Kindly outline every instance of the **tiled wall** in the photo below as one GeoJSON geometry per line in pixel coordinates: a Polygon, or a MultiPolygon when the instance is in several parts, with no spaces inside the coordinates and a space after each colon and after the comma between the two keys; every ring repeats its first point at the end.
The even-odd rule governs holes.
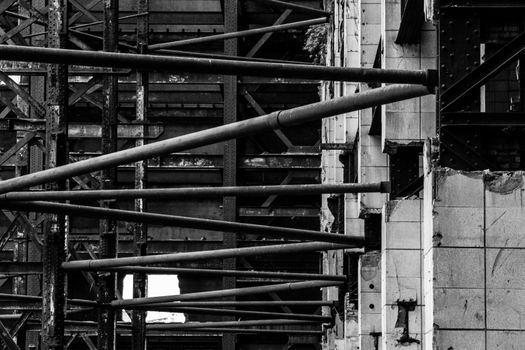
{"type": "Polygon", "coordinates": [[[382,231],[382,304],[382,317],[383,349],[393,349],[401,346],[405,349],[421,349],[421,344],[423,332],[422,319],[423,302],[422,293],[422,243],[421,239],[422,223],[422,200],[397,200],[387,202],[383,210],[382,231]],[[403,328],[396,325],[399,313],[398,301],[414,300],[416,304],[414,310],[408,312],[408,338],[415,340],[413,343],[402,341],[403,328]]]}
{"type": "MultiPolygon", "coordinates": [[[[383,45],[382,68],[389,69],[400,69],[415,70],[436,69],[437,42],[435,26],[430,22],[425,22],[421,32],[421,43],[412,45],[399,45],[395,44],[401,19],[401,0],[382,0],[381,13],[382,18],[381,35],[383,39],[383,45]]],[[[424,141],[427,137],[435,137],[435,97],[431,95],[425,97],[407,100],[382,106],[382,143],[383,151],[398,145],[405,145],[424,141]]]]}
{"type": "MultiPolygon", "coordinates": [[[[372,108],[358,111],[359,119],[358,167],[358,179],[360,183],[368,183],[388,180],[388,162],[387,155],[382,153],[381,142],[380,136],[369,136],[369,132],[372,121],[372,108]]],[[[380,39],[381,33],[381,0],[361,0],[360,40],[361,58],[361,67],[368,68],[372,68],[380,39]]],[[[382,207],[385,199],[384,194],[374,193],[363,193],[358,196],[360,214],[373,213],[380,213],[382,207]]],[[[360,83],[360,91],[362,92],[370,89],[367,83],[360,83]]]]}
{"type": "MultiPolygon", "coordinates": [[[[427,198],[426,211],[432,215],[425,219],[425,267],[425,293],[428,300],[432,299],[432,303],[427,303],[428,319],[424,322],[428,340],[435,337],[435,346],[446,349],[521,349],[525,338],[525,275],[523,268],[525,261],[525,210],[522,195],[525,190],[523,172],[498,173],[480,172],[460,172],[449,169],[436,169],[428,176],[428,182],[434,184],[435,197],[427,198]]],[[[424,349],[432,349],[429,343],[424,349]]]]}
{"type": "Polygon", "coordinates": [[[361,256],[359,262],[359,285],[358,319],[360,342],[360,350],[376,350],[375,341],[381,350],[381,336],[377,335],[381,333],[381,293],[382,289],[381,282],[381,252],[377,251],[372,251],[361,256]]]}

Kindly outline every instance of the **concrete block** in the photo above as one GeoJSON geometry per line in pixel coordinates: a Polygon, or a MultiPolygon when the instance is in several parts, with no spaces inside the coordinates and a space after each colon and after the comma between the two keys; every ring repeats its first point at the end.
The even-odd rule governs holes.
{"type": "Polygon", "coordinates": [[[388,0],[383,2],[382,14],[384,21],[384,30],[393,30],[398,31],[401,21],[401,5],[399,0],[394,1],[388,0]]]}
{"type": "Polygon", "coordinates": [[[378,350],[382,349],[381,338],[381,336],[377,337],[376,337],[369,335],[361,335],[360,338],[360,350],[378,350]]]}
{"type": "Polygon", "coordinates": [[[421,277],[421,266],[422,259],[420,250],[386,250],[383,254],[382,261],[385,263],[381,264],[385,271],[384,276],[388,278],[389,277],[397,278],[402,277],[414,277],[418,278],[421,277]]]}
{"type": "Polygon", "coordinates": [[[381,29],[381,25],[379,24],[367,24],[361,26],[361,44],[369,44],[377,46],[379,44],[381,29]]]}
{"type": "Polygon", "coordinates": [[[421,58],[420,61],[420,69],[437,69],[437,59],[435,58],[421,58]]]}
{"type": "Polygon", "coordinates": [[[436,129],[436,113],[434,112],[423,112],[423,110],[420,114],[421,122],[421,134],[420,138],[423,140],[436,137],[437,134],[436,129]]]}
{"type": "Polygon", "coordinates": [[[485,175],[486,203],[487,208],[491,208],[495,207],[500,208],[504,208],[521,207],[525,206],[525,200],[523,197],[523,192],[525,191],[524,176],[523,177],[524,172],[500,172],[496,173],[489,173],[485,175]]]}
{"type": "Polygon", "coordinates": [[[375,24],[376,25],[380,25],[381,23],[381,5],[379,1],[376,3],[372,3],[365,5],[362,6],[361,17],[361,22],[363,26],[371,25],[375,24]]]}
{"type": "Polygon", "coordinates": [[[447,288],[484,288],[484,253],[483,249],[473,248],[435,248],[433,251],[433,280],[434,288],[440,287],[447,288]]]}
{"type": "Polygon", "coordinates": [[[412,294],[420,306],[423,300],[422,291],[422,279],[415,277],[402,277],[396,278],[392,277],[384,278],[382,285],[383,291],[383,306],[388,305],[396,305],[398,300],[403,300],[408,293],[412,294]]]}
{"type": "Polygon", "coordinates": [[[362,314],[381,314],[381,293],[363,292],[360,296],[360,307],[359,309],[362,314]]]}
{"type": "Polygon", "coordinates": [[[473,329],[479,329],[484,327],[485,323],[484,296],[484,289],[463,289],[441,288],[434,287],[434,324],[440,328],[473,329]]]}
{"type": "Polygon", "coordinates": [[[375,60],[377,49],[379,42],[377,42],[373,44],[361,45],[361,67],[368,68],[372,68],[373,65],[375,60]]]}
{"type": "Polygon", "coordinates": [[[375,332],[381,332],[381,313],[371,314],[365,314],[361,313],[358,323],[359,325],[359,334],[364,335],[368,335],[375,332]]]}
{"type": "Polygon", "coordinates": [[[391,103],[384,106],[384,110],[388,112],[398,112],[402,113],[409,112],[420,112],[420,99],[418,98],[414,98],[412,99],[402,100],[402,101],[391,103]]]}
{"type": "Polygon", "coordinates": [[[384,63],[382,68],[391,69],[398,69],[417,70],[421,69],[421,60],[420,58],[408,57],[400,57],[398,58],[388,58],[384,63]]]}
{"type": "Polygon", "coordinates": [[[487,311],[487,328],[491,329],[508,330],[525,330],[525,293],[523,289],[487,289],[487,303],[486,307],[487,311]]]}
{"type": "Polygon", "coordinates": [[[436,194],[434,202],[436,207],[448,207],[452,206],[459,207],[467,207],[484,208],[484,185],[482,180],[483,172],[470,172],[464,174],[458,171],[446,168],[440,168],[434,172],[434,180],[436,184],[435,190],[436,194]]]}
{"type": "Polygon", "coordinates": [[[499,288],[504,289],[525,289],[525,271],[522,266],[525,266],[525,249],[486,249],[486,264],[487,268],[486,273],[486,284],[489,289],[499,288]]]}
{"type": "Polygon", "coordinates": [[[382,235],[382,246],[384,250],[395,249],[421,249],[421,225],[417,222],[388,222],[383,224],[382,235]]]}
{"type": "MultiPolygon", "coordinates": [[[[398,342],[402,334],[386,334],[383,338],[383,347],[386,349],[393,349],[414,350],[418,350],[422,349],[422,345],[415,343],[411,343],[407,344],[398,342]]],[[[420,334],[410,334],[410,337],[420,341],[421,343],[422,335],[420,334]]]]}
{"type": "Polygon", "coordinates": [[[413,200],[399,200],[389,201],[386,208],[385,217],[386,221],[391,222],[421,222],[421,212],[422,200],[415,199],[413,200]]]}
{"type": "Polygon", "coordinates": [[[434,207],[433,218],[434,235],[433,242],[434,246],[449,247],[481,247],[484,243],[483,217],[484,213],[483,208],[459,207],[434,207]]]}
{"type": "Polygon", "coordinates": [[[379,251],[372,251],[374,252],[369,252],[361,256],[359,262],[359,279],[358,290],[359,294],[366,293],[381,293],[381,255],[379,251]]]}
{"type": "Polygon", "coordinates": [[[525,226],[525,208],[521,207],[507,208],[494,208],[486,207],[486,243],[487,247],[496,247],[500,248],[511,247],[525,247],[525,237],[523,234],[523,229],[525,226]]]}
{"type": "Polygon", "coordinates": [[[491,349],[498,350],[496,349],[505,350],[519,350],[523,349],[523,344],[525,344],[525,332],[521,331],[487,331],[487,349],[491,349]]]}
{"type": "Polygon", "coordinates": [[[381,148],[374,146],[361,146],[360,149],[361,154],[361,158],[363,166],[377,166],[388,167],[388,158],[386,154],[382,153],[381,148]]]}
{"type": "Polygon", "coordinates": [[[420,57],[435,58],[437,55],[437,33],[435,28],[432,30],[425,30],[421,31],[420,52],[420,57]]]}
{"type": "Polygon", "coordinates": [[[385,32],[384,47],[384,56],[386,60],[391,58],[410,57],[420,57],[420,45],[399,45],[395,43],[398,33],[397,29],[395,30],[388,30],[385,32]]]}
{"type": "Polygon", "coordinates": [[[470,350],[495,349],[491,347],[485,347],[485,334],[483,331],[465,330],[436,330],[434,349],[445,349],[470,350]]]}
{"type": "Polygon", "coordinates": [[[421,132],[420,131],[420,116],[419,112],[382,112],[382,142],[383,146],[386,142],[409,143],[415,141],[420,141],[421,132]]]}

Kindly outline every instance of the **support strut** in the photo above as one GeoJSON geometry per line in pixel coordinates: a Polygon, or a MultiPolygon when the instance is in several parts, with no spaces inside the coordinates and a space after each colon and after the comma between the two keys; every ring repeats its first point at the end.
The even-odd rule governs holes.
{"type": "MultiPolygon", "coordinates": [[[[375,106],[427,95],[431,93],[425,86],[413,86],[391,85],[328,101],[311,104],[287,110],[274,112],[270,114],[250,119],[224,125],[145,145],[141,147],[136,147],[58,167],[10,179],[0,182],[0,194],[70,177],[122,164],[126,164],[153,157],[181,151],[267,131],[286,128],[310,122],[332,116],[375,106]]],[[[10,46],[0,46],[0,57],[4,58],[1,51],[10,46]]]]}
{"type": "Polygon", "coordinates": [[[177,57],[154,55],[147,55],[78,50],[2,45],[0,49],[0,59],[5,60],[103,67],[126,68],[158,71],[220,74],[233,75],[258,76],[311,79],[316,80],[350,81],[357,82],[374,82],[408,84],[421,84],[429,86],[435,86],[435,75],[434,71],[363,68],[331,67],[316,65],[300,64],[270,63],[199,58],[193,57],[177,57]]]}

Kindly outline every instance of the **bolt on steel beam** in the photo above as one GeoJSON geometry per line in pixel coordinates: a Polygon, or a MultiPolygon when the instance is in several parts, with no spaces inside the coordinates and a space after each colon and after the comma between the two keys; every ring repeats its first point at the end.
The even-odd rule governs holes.
{"type": "Polygon", "coordinates": [[[157,225],[161,225],[235,233],[239,234],[249,232],[252,234],[259,234],[271,237],[339,243],[344,244],[353,244],[358,246],[363,243],[363,239],[359,237],[327,233],[310,230],[281,227],[207,219],[169,215],[163,214],[139,212],[116,209],[103,208],[59,203],[49,202],[0,202],[0,207],[12,209],[19,208],[19,210],[32,211],[47,213],[58,213],[88,217],[109,219],[132,222],[139,222],[157,225]]]}
{"type": "Polygon", "coordinates": [[[169,263],[231,257],[252,256],[260,254],[272,254],[293,253],[308,252],[354,248],[354,245],[329,243],[308,242],[306,243],[297,243],[274,245],[251,247],[189,252],[154,255],[150,255],[141,257],[129,257],[109,259],[85,260],[81,260],[66,262],[62,264],[62,268],[67,271],[77,271],[81,270],[94,271],[102,270],[106,268],[124,266],[132,266],[154,264],[169,263]]]}
{"type": "Polygon", "coordinates": [[[0,200],[18,201],[35,200],[72,200],[76,201],[85,200],[120,199],[133,199],[137,198],[150,199],[164,199],[203,198],[217,196],[251,196],[258,195],[262,196],[271,195],[287,195],[292,196],[313,195],[327,193],[367,193],[372,192],[389,193],[390,182],[379,182],[377,183],[362,183],[329,184],[287,185],[253,186],[207,187],[181,188],[130,189],[100,190],[56,191],[40,191],[12,192],[0,195],[0,200]]]}
{"type": "Polygon", "coordinates": [[[256,277],[259,278],[275,278],[305,280],[321,280],[346,281],[346,276],[340,275],[328,275],[320,274],[300,273],[278,272],[256,271],[233,270],[213,269],[183,268],[155,267],[123,266],[125,267],[108,268],[103,271],[108,271],[124,273],[164,274],[163,275],[175,274],[179,275],[216,276],[256,277]]]}
{"type": "MultiPolygon", "coordinates": [[[[149,158],[228,140],[247,136],[266,131],[291,127],[328,117],[375,106],[432,94],[430,90],[423,86],[390,85],[352,95],[282,111],[278,111],[265,115],[200,131],[169,139],[148,144],[141,147],[136,147],[46,170],[6,180],[0,182],[0,194],[70,177],[110,167],[133,162],[149,158]]],[[[10,46],[2,45],[0,49],[0,59],[6,53],[1,51],[10,46]]]]}
{"type": "Polygon", "coordinates": [[[234,75],[298,78],[317,80],[394,83],[401,84],[420,84],[430,86],[436,86],[434,70],[407,70],[364,68],[330,67],[318,65],[256,62],[188,57],[176,57],[156,55],[147,55],[78,50],[2,45],[0,49],[0,59],[16,61],[106,67],[139,69],[143,70],[189,72],[234,75]]]}
{"type": "Polygon", "coordinates": [[[312,19],[307,20],[259,28],[221,34],[207,36],[189,39],[175,41],[155,44],[147,46],[149,50],[167,49],[168,48],[199,44],[210,42],[244,37],[248,36],[281,31],[320,24],[327,23],[329,19],[328,17],[324,17],[320,18],[312,19]]]}

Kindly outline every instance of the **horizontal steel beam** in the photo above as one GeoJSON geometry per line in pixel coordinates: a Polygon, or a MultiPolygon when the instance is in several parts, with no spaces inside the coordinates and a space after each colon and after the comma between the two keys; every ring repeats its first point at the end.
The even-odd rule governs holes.
{"type": "Polygon", "coordinates": [[[274,0],[252,0],[258,2],[265,3],[269,5],[272,5],[277,7],[290,9],[305,13],[326,16],[331,16],[331,13],[318,9],[313,8],[298,4],[286,1],[274,0]]]}
{"type": "Polygon", "coordinates": [[[311,19],[307,20],[265,27],[233,32],[194,38],[169,42],[155,44],[147,46],[149,51],[153,50],[164,49],[189,45],[200,44],[204,43],[248,36],[281,31],[297,28],[326,23],[328,20],[327,16],[321,18],[311,19]]]}
{"type": "Polygon", "coordinates": [[[12,192],[0,195],[0,200],[22,201],[31,200],[72,200],[76,201],[83,200],[124,199],[144,198],[147,199],[171,199],[194,198],[202,198],[218,196],[252,196],[285,195],[295,196],[306,195],[313,195],[325,193],[362,193],[375,192],[388,193],[390,189],[390,182],[373,183],[361,184],[355,183],[339,184],[289,185],[259,186],[215,187],[171,188],[139,189],[97,190],[63,191],[48,191],[12,192]]]}
{"type": "MultiPolygon", "coordinates": [[[[17,294],[12,294],[0,293],[0,300],[14,300],[30,302],[42,302],[42,296],[21,295],[17,294]]],[[[89,307],[97,306],[97,303],[95,301],[79,299],[67,299],[67,303],[76,305],[85,306],[91,306],[89,307]]]]}
{"type": "Polygon", "coordinates": [[[340,285],[343,282],[335,281],[306,281],[304,282],[283,283],[279,284],[240,288],[228,289],[212,291],[199,292],[176,295],[172,295],[153,297],[149,297],[121,300],[115,300],[111,302],[111,306],[118,308],[125,308],[131,306],[140,306],[177,301],[184,301],[199,300],[219,298],[234,296],[241,296],[262,294],[286,291],[291,291],[304,289],[317,288],[340,285]]]}
{"type": "Polygon", "coordinates": [[[240,234],[245,233],[265,235],[271,237],[339,243],[344,244],[353,244],[355,248],[362,246],[364,242],[363,238],[337,234],[324,233],[318,231],[253,224],[207,219],[151,213],[77,205],[49,202],[40,202],[36,201],[32,202],[16,201],[14,202],[4,201],[0,203],[0,207],[12,210],[32,211],[44,213],[51,213],[80,216],[131,222],[140,222],[155,225],[160,225],[216,231],[237,233],[240,234]]]}
{"type": "Polygon", "coordinates": [[[132,266],[153,264],[172,263],[186,261],[204,260],[248,256],[252,256],[264,254],[275,254],[292,253],[309,252],[350,248],[354,245],[329,243],[308,242],[306,243],[297,243],[274,245],[239,248],[220,249],[207,251],[200,251],[143,256],[106,259],[88,260],[81,260],[66,262],[62,264],[62,268],[67,271],[84,270],[97,271],[113,267],[132,266]]]}
{"type": "MultiPolygon", "coordinates": [[[[86,173],[150,158],[157,156],[190,149],[232,139],[243,137],[262,132],[290,127],[353,111],[371,107],[381,104],[389,103],[427,95],[431,93],[425,86],[415,86],[391,85],[336,99],[307,105],[287,110],[274,112],[270,114],[220,126],[153,143],[116,152],[58,167],[37,172],[6,180],[0,182],[0,194],[46,183],[86,173]]],[[[6,53],[2,51],[10,46],[2,45],[0,49],[0,59],[6,53]]]]}
{"type": "Polygon", "coordinates": [[[107,67],[174,72],[205,73],[232,75],[261,76],[299,78],[318,80],[395,83],[406,84],[421,84],[431,86],[435,86],[434,75],[431,71],[419,70],[406,70],[363,68],[329,67],[318,65],[274,63],[243,61],[238,61],[223,59],[166,56],[158,55],[145,55],[135,54],[48,48],[21,46],[1,45],[0,50],[0,59],[16,61],[107,67]]]}
{"type": "Polygon", "coordinates": [[[155,274],[170,275],[168,274],[206,276],[228,276],[245,277],[268,278],[276,278],[302,280],[321,280],[342,281],[346,281],[346,276],[340,275],[331,275],[304,273],[277,272],[257,271],[230,270],[214,269],[181,268],[158,267],[125,266],[123,267],[108,268],[103,271],[107,271],[123,273],[134,273],[155,274]]]}

